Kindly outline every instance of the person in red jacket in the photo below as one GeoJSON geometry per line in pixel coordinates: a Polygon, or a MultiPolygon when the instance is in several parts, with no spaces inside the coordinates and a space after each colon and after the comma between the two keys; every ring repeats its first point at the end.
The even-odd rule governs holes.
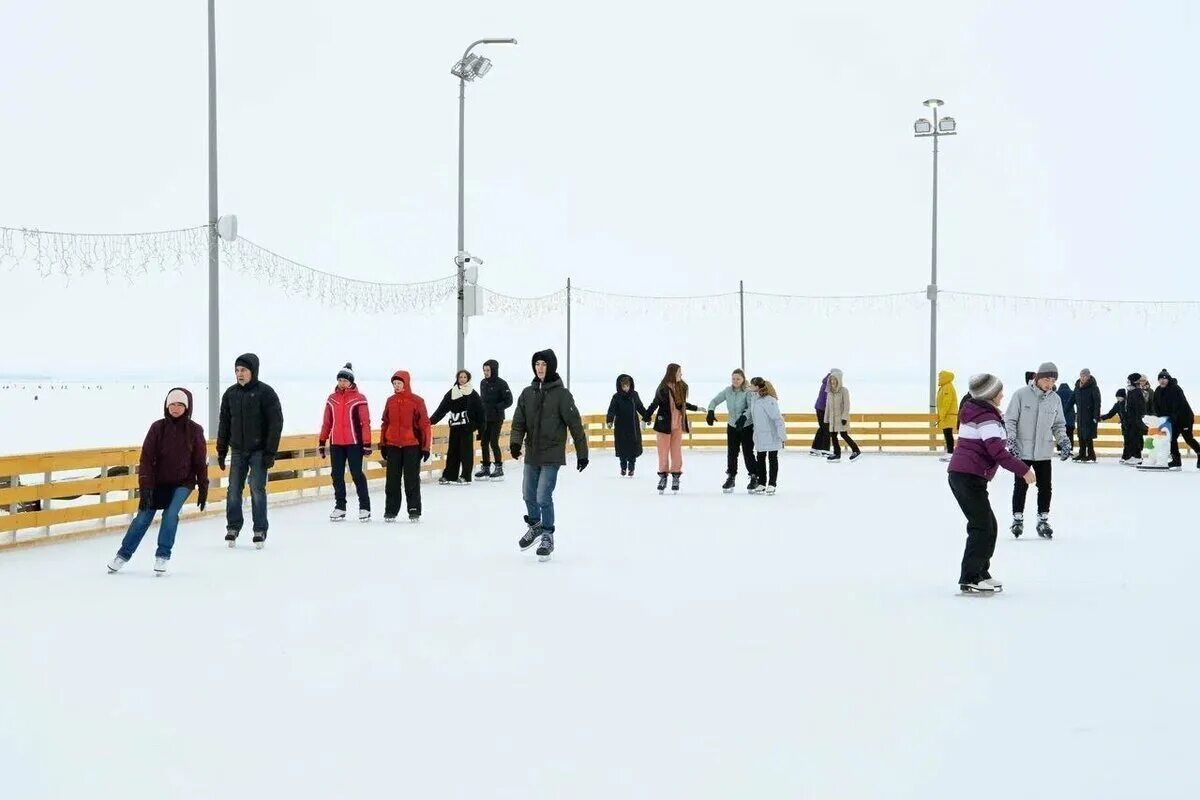
{"type": "Polygon", "coordinates": [[[181,510],[193,488],[199,487],[197,504],[202,512],[206,505],[209,486],[207,463],[207,445],[203,428],[191,419],[194,398],[186,388],[172,388],[165,399],[163,417],[151,424],[142,446],[138,468],[139,500],[138,510],[121,544],[117,554],[108,567],[109,573],[116,573],[131,559],[158,511],[162,509],[163,515],[159,530],[154,570],[157,576],[163,574],[171,557],[181,510]]]}
{"type": "Polygon", "coordinates": [[[371,505],[367,480],[363,468],[363,459],[372,453],[370,418],[367,400],[357,388],[351,362],[347,362],[337,375],[337,386],[327,399],[319,440],[319,452],[323,460],[327,455],[327,442],[332,456],[332,482],[335,494],[335,507],[330,516],[330,521],[343,521],[346,516],[346,503],[345,468],[348,464],[356,488],[359,504],[359,521],[368,522],[371,517],[371,505]]]}
{"type": "Polygon", "coordinates": [[[380,445],[381,455],[386,463],[386,479],[385,522],[394,522],[400,510],[404,493],[408,496],[408,515],[410,521],[416,522],[422,514],[420,476],[421,462],[429,460],[431,449],[431,425],[424,400],[412,392],[410,376],[407,371],[399,370],[391,377],[394,393],[386,402],[382,418],[380,445]]]}

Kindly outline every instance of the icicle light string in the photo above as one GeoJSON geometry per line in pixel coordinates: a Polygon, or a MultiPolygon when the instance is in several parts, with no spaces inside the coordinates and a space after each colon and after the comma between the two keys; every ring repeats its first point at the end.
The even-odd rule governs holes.
{"type": "Polygon", "coordinates": [[[572,286],[572,306],[595,311],[603,315],[619,317],[650,316],[668,320],[684,320],[721,314],[736,315],[738,306],[738,292],[708,295],[680,296],[645,296],[611,293],[572,286]]]}
{"type": "Polygon", "coordinates": [[[522,319],[542,318],[550,315],[566,313],[566,287],[555,292],[537,297],[516,297],[491,290],[481,286],[484,291],[485,305],[485,316],[492,315],[522,319]]]}
{"type": "Polygon", "coordinates": [[[207,240],[207,225],[192,228],[127,234],[85,234],[22,228],[0,227],[0,265],[10,264],[11,270],[23,263],[32,264],[42,278],[60,276],[68,281],[97,271],[103,273],[106,281],[121,277],[130,283],[153,272],[177,271],[191,264],[204,253],[207,240]]]}

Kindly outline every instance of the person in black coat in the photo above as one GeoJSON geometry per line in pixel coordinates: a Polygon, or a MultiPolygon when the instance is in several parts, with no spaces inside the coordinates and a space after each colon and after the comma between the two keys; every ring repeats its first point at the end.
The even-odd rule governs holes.
{"type": "Polygon", "coordinates": [[[445,466],[439,484],[471,483],[474,455],[474,443],[475,433],[483,428],[485,412],[480,396],[471,385],[471,372],[462,370],[457,373],[455,385],[445,394],[438,408],[430,418],[431,425],[436,425],[449,414],[450,433],[445,466]]]}
{"type": "Polygon", "coordinates": [[[1094,441],[1098,432],[1098,425],[1101,415],[1102,396],[1097,384],[1089,369],[1083,369],[1077,382],[1074,394],[1074,402],[1076,413],[1076,430],[1079,440],[1079,454],[1072,460],[1082,463],[1095,463],[1096,459],[1094,441]]]}
{"type": "Polygon", "coordinates": [[[1108,420],[1115,416],[1119,416],[1124,443],[1121,463],[1141,463],[1144,436],[1148,432],[1143,420],[1146,413],[1146,405],[1144,396],[1138,387],[1139,374],[1135,373],[1128,377],[1128,385],[1115,393],[1118,399],[1109,412],[1101,417],[1102,420],[1108,420]]]}
{"type": "Polygon", "coordinates": [[[1062,404],[1064,415],[1067,435],[1073,449],[1075,445],[1076,415],[1074,404],[1074,392],[1066,382],[1062,382],[1058,389],[1057,393],[1062,404]]]}
{"type": "Polygon", "coordinates": [[[475,478],[503,478],[502,455],[499,439],[506,416],[505,410],[513,405],[513,396],[509,386],[499,375],[499,363],[494,358],[483,363],[483,379],[480,385],[480,396],[484,412],[484,423],[479,435],[481,446],[481,470],[475,474],[475,478]],[[491,465],[494,458],[495,468],[493,473],[491,465]]]}
{"type": "Polygon", "coordinates": [[[218,466],[225,471],[227,456],[231,455],[230,473],[226,501],[227,530],[226,539],[232,548],[244,523],[242,501],[245,486],[248,480],[250,485],[254,544],[264,545],[268,529],[267,500],[266,488],[268,472],[276,461],[283,425],[283,417],[280,400],[273,388],[259,380],[260,360],[254,353],[245,353],[235,359],[235,383],[225,391],[220,406],[217,442],[218,466]]]}
{"type": "Polygon", "coordinates": [[[621,476],[633,477],[636,459],[643,454],[641,419],[649,415],[636,390],[633,378],[625,373],[616,378],[616,390],[610,402],[606,417],[606,424],[614,430],[615,453],[620,461],[621,476]]]}
{"type": "Polygon", "coordinates": [[[1178,381],[1164,368],[1158,375],[1159,385],[1153,396],[1153,414],[1162,417],[1168,417],[1171,422],[1171,467],[1179,468],[1183,465],[1177,439],[1181,435],[1192,450],[1198,454],[1197,468],[1200,468],[1200,445],[1193,436],[1194,413],[1178,381]]]}

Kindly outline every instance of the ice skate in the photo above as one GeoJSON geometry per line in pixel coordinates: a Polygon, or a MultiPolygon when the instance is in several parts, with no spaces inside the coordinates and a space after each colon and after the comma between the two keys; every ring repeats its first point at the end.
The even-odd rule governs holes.
{"type": "Polygon", "coordinates": [[[552,531],[543,531],[540,539],[540,543],[536,551],[539,562],[545,562],[549,561],[554,550],[554,536],[552,531]]]}
{"type": "Polygon", "coordinates": [[[621,469],[621,477],[626,477],[627,475],[627,468],[623,467],[621,469]]]}
{"type": "Polygon", "coordinates": [[[254,531],[253,542],[256,548],[260,550],[264,548],[267,535],[266,531],[254,531]]]}
{"type": "Polygon", "coordinates": [[[454,482],[444,476],[439,478],[438,483],[440,485],[448,485],[454,482]]]}
{"type": "Polygon", "coordinates": [[[371,511],[368,509],[360,509],[358,514],[358,518],[359,522],[364,523],[371,521],[371,511]]]}
{"type": "Polygon", "coordinates": [[[1053,536],[1053,530],[1048,521],[1048,517],[1040,517],[1036,527],[1036,531],[1039,536],[1046,539],[1051,539],[1053,536]]]}
{"type": "Polygon", "coordinates": [[[673,473],[671,477],[671,491],[674,493],[678,493],[680,489],[680,485],[681,473],[673,473]]]}
{"type": "Polygon", "coordinates": [[[526,551],[536,543],[540,538],[543,532],[541,521],[532,521],[527,515],[523,518],[528,527],[527,531],[520,539],[518,543],[519,548],[522,552],[526,551]]]}
{"type": "Polygon", "coordinates": [[[862,454],[861,451],[855,451],[850,455],[849,460],[851,462],[853,462],[860,458],[862,454]]]}
{"type": "Polygon", "coordinates": [[[960,592],[965,595],[990,595],[995,594],[998,590],[991,584],[985,580],[981,580],[973,583],[959,583],[960,592]]]}
{"type": "Polygon", "coordinates": [[[953,459],[951,454],[944,454],[938,458],[942,462],[949,462],[953,459]]]}
{"type": "Polygon", "coordinates": [[[628,478],[633,478],[635,473],[635,466],[631,463],[628,469],[628,478]]]}
{"type": "Polygon", "coordinates": [[[155,558],[154,571],[157,578],[163,575],[167,572],[168,559],[162,558],[155,558]]]}
{"type": "Polygon", "coordinates": [[[240,532],[232,529],[228,529],[225,538],[229,548],[234,548],[236,545],[236,541],[240,532]]]}
{"type": "Polygon", "coordinates": [[[116,574],[127,562],[127,560],[120,557],[121,556],[115,556],[107,567],[109,574],[116,574]]]}
{"type": "Polygon", "coordinates": [[[343,521],[346,517],[347,513],[345,509],[334,508],[331,512],[328,519],[332,522],[338,522],[343,521]]]}
{"type": "Polygon", "coordinates": [[[477,479],[489,479],[492,477],[490,465],[484,465],[473,475],[477,479]]]}
{"type": "Polygon", "coordinates": [[[1142,459],[1138,457],[1133,457],[1126,460],[1125,463],[1130,466],[1138,466],[1143,463],[1142,459]]]}
{"type": "Polygon", "coordinates": [[[826,457],[827,463],[836,463],[841,461],[841,456],[837,454],[831,454],[826,457]]]}
{"type": "Polygon", "coordinates": [[[1010,531],[1015,538],[1020,538],[1023,532],[1023,517],[1014,516],[1010,527],[1010,531]]]}
{"type": "Polygon", "coordinates": [[[769,496],[775,495],[776,491],[776,486],[772,485],[768,485],[765,490],[765,494],[769,496]]]}
{"type": "Polygon", "coordinates": [[[745,490],[749,493],[754,493],[758,487],[759,483],[756,475],[751,475],[748,483],[745,490]]]}
{"type": "Polygon", "coordinates": [[[666,473],[659,473],[659,479],[657,487],[657,491],[661,496],[663,494],[667,486],[668,477],[666,473]]]}
{"type": "Polygon", "coordinates": [[[722,486],[722,491],[725,493],[731,493],[734,491],[735,483],[735,476],[730,473],[722,486]]]}
{"type": "Polygon", "coordinates": [[[989,577],[982,579],[979,583],[984,584],[991,585],[996,592],[1002,591],[1003,587],[1000,581],[991,577],[989,577]]]}
{"type": "Polygon", "coordinates": [[[386,523],[395,523],[398,518],[394,515],[389,516],[385,514],[384,521],[386,523]]]}
{"type": "Polygon", "coordinates": [[[408,519],[410,523],[414,524],[419,522],[421,515],[419,511],[413,510],[408,511],[408,519]]]}
{"type": "Polygon", "coordinates": [[[503,480],[504,476],[503,468],[501,464],[494,464],[490,477],[491,480],[503,480]]]}

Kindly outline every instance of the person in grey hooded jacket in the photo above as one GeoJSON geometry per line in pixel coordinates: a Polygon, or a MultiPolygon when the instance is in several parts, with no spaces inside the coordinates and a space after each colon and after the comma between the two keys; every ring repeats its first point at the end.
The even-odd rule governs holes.
{"type": "MultiPolygon", "coordinates": [[[[1037,533],[1044,538],[1052,538],[1053,531],[1049,524],[1049,517],[1052,493],[1051,462],[1056,453],[1062,461],[1071,457],[1071,444],[1066,434],[1063,407],[1054,385],[1058,377],[1057,366],[1048,361],[1039,367],[1032,385],[1025,386],[1015,392],[1004,416],[1009,451],[1033,469],[1036,477],[1038,518],[1037,533]]],[[[1010,530],[1018,538],[1023,532],[1024,508],[1029,485],[1021,476],[1015,479],[1013,498],[1013,519],[1010,530]]]]}
{"type": "Polygon", "coordinates": [[[753,433],[754,447],[756,451],[757,484],[752,491],[756,493],[775,494],[778,474],[778,453],[786,444],[786,424],[779,409],[776,390],[771,382],[760,377],[754,377],[751,382],[755,397],[750,409],[754,425],[753,433]]]}

